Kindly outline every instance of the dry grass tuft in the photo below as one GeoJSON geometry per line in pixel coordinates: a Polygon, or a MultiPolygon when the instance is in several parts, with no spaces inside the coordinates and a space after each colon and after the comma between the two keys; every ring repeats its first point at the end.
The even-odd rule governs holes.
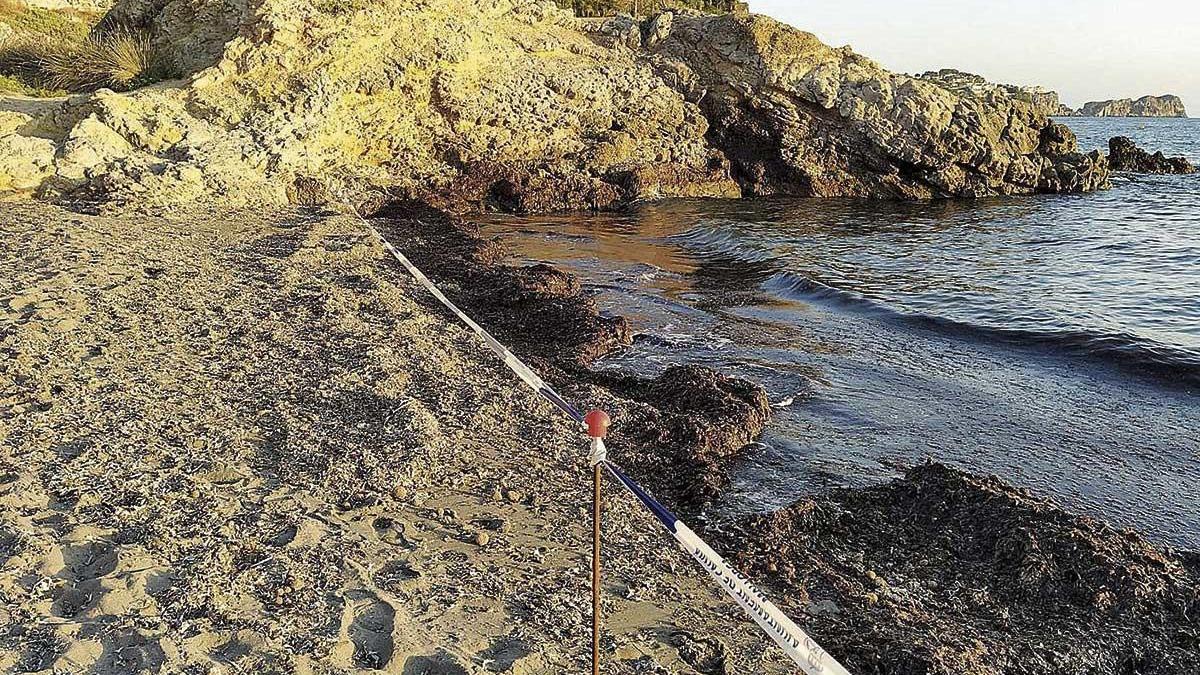
{"type": "Polygon", "coordinates": [[[19,35],[0,45],[0,73],[17,77],[27,82],[45,83],[44,64],[56,55],[74,49],[77,45],[67,40],[46,36],[32,37],[19,35]]]}
{"type": "Polygon", "coordinates": [[[123,28],[91,36],[80,45],[65,45],[53,51],[41,60],[41,70],[52,88],[74,91],[87,91],[105,88],[120,90],[128,90],[146,83],[151,79],[155,63],[154,54],[149,37],[144,33],[123,28]]]}

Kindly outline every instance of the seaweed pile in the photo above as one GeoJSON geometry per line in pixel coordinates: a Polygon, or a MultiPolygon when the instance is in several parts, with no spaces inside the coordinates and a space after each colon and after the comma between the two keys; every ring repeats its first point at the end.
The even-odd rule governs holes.
{"type": "Polygon", "coordinates": [[[980,477],[934,463],[910,469],[902,480],[867,489],[835,491],[744,522],[726,541],[745,568],[773,575],[789,598],[807,604],[814,632],[856,672],[905,674],[930,673],[1031,675],[1101,673],[1200,673],[1200,580],[1193,560],[1156,548],[1132,530],[1119,531],[1095,519],[1071,515],[1052,503],[991,477],[980,477]]]}
{"type": "Polygon", "coordinates": [[[589,364],[631,343],[632,333],[624,318],[601,316],[594,300],[573,277],[548,265],[514,266],[503,263],[507,253],[499,242],[482,238],[477,225],[416,201],[396,201],[379,208],[373,215],[382,233],[392,241],[404,242],[403,251],[462,307],[523,358],[527,359],[548,381],[575,400],[608,408],[615,420],[612,444],[617,459],[658,491],[683,507],[698,508],[712,500],[728,482],[724,464],[760,434],[770,416],[766,392],[758,385],[724,375],[708,368],[692,366],[670,368],[654,379],[589,370],[589,364]]]}
{"type": "MultiPolygon", "coordinates": [[[[1094,519],[1069,514],[1053,503],[1001,482],[933,463],[910,469],[903,480],[866,489],[842,490],[803,500],[773,513],[733,522],[709,520],[702,529],[748,573],[771,582],[793,614],[807,613],[806,629],[856,673],[903,674],[1030,675],[1102,673],[1190,674],[1200,671],[1200,594],[1196,555],[1160,550],[1132,531],[1118,531],[1094,519]]],[[[595,302],[572,277],[547,265],[520,267],[504,264],[504,247],[481,237],[477,226],[417,202],[393,202],[376,211],[377,223],[468,312],[540,369],[554,385],[577,401],[605,405],[616,414],[612,445],[618,462],[684,513],[693,517],[727,485],[727,464],[763,430],[770,410],[762,388],[702,367],[672,367],[654,380],[588,369],[590,363],[630,343],[630,326],[620,317],[600,317],[595,302]]]]}

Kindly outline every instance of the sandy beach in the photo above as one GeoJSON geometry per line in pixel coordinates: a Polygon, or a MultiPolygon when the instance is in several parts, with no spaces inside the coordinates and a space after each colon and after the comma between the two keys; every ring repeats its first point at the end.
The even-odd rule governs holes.
{"type": "MultiPolygon", "coordinates": [[[[0,666],[6,672],[135,673],[344,673],[371,670],[394,673],[580,673],[588,651],[588,472],[583,439],[536,396],[520,387],[472,335],[437,312],[355,219],[302,211],[90,217],[33,202],[4,205],[0,393],[0,666]]],[[[609,486],[605,526],[606,672],[792,672],[788,664],[698,572],[630,498],[609,486]]]]}

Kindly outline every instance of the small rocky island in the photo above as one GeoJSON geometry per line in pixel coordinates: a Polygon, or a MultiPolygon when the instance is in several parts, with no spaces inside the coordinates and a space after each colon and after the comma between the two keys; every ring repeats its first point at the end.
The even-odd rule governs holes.
{"type": "Polygon", "coordinates": [[[1144,96],[1135,100],[1127,98],[1088,102],[1077,113],[1082,116],[1093,117],[1152,117],[1183,118],[1188,116],[1182,100],[1177,96],[1168,94],[1161,96],[1144,96]]]}

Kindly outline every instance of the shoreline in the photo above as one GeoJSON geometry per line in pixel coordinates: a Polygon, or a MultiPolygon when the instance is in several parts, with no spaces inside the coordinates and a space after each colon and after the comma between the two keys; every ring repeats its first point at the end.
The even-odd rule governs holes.
{"type": "MultiPolygon", "coordinates": [[[[1195,555],[1156,547],[1131,530],[1117,530],[1092,518],[1072,515],[1053,503],[991,477],[978,476],[934,463],[911,468],[903,479],[868,488],[844,489],[804,498],[778,511],[750,518],[703,520],[696,531],[712,539],[721,553],[758,572],[758,579],[787,598],[789,607],[804,607],[807,631],[852,670],[884,668],[886,672],[1015,672],[1028,673],[1116,671],[1131,667],[1128,654],[1135,653],[1162,672],[1189,673],[1200,667],[1200,653],[1184,645],[1200,645],[1187,617],[1200,608],[1195,555]],[[1018,669],[1011,666],[1049,645],[1057,661],[1036,658],[1018,669]],[[1043,623],[1046,613],[1058,618],[1043,623]]],[[[635,478],[663,491],[690,516],[695,516],[688,490],[715,497],[728,482],[728,464],[741,453],[726,454],[692,485],[663,485],[657,466],[630,465],[635,478]]],[[[620,449],[623,441],[647,449],[645,439],[624,438],[612,444],[620,449]]],[[[544,330],[535,320],[524,329],[538,334],[544,330]]],[[[575,377],[595,376],[578,370],[575,377]]]]}
{"type": "MultiPolygon", "coordinates": [[[[17,384],[3,398],[0,566],[0,670],[60,667],[71,672],[166,672],[220,668],[326,674],[346,671],[559,673],[583,670],[587,643],[587,448],[574,429],[555,421],[548,405],[509,377],[473,335],[427,307],[422,293],[351,218],[304,213],[198,213],[186,218],[84,216],[34,202],[8,210],[3,227],[15,245],[3,262],[5,277],[4,375],[17,384]]],[[[761,638],[673,548],[664,545],[658,524],[611,484],[606,487],[605,646],[612,672],[641,673],[648,667],[710,672],[716,662],[741,672],[790,673],[782,655],[763,651],[761,638]]]]}
{"type": "MultiPolygon", "coordinates": [[[[18,353],[8,370],[18,384],[0,437],[21,451],[6,462],[0,496],[6,531],[0,593],[9,601],[0,664],[89,663],[100,672],[120,672],[118,659],[133,653],[146,669],[204,661],[323,672],[330,667],[546,673],[580,668],[587,636],[583,442],[505,371],[474,337],[441,314],[350,218],[301,211],[180,219],[91,217],[30,203],[5,225],[36,257],[7,261],[28,285],[9,299],[5,348],[18,353]],[[68,420],[93,432],[64,442],[54,432],[68,420]]],[[[904,482],[810,497],[776,513],[740,521],[693,524],[853,672],[1080,672],[1114,664],[1121,649],[1135,650],[1166,673],[1194,671],[1196,640],[1179,618],[1199,611],[1196,559],[1162,552],[1132,534],[1116,533],[1000,483],[935,466],[915,468],[904,482]],[[1053,664],[999,649],[1010,640],[1080,650],[1053,664]],[[1000,523],[1013,546],[984,556],[985,527],[1000,523]],[[1044,632],[1019,619],[1029,606],[1061,618],[1044,632]],[[961,598],[982,586],[990,594],[964,606],[961,598]],[[1103,599],[1107,612],[1086,611],[1103,599]]],[[[623,319],[601,319],[575,279],[550,267],[505,267],[501,244],[480,239],[472,224],[408,202],[376,213],[417,265],[575,402],[608,406],[616,421],[638,431],[613,435],[614,458],[672,507],[689,516],[725,485],[724,464],[768,422],[762,389],[709,371],[679,368],[654,381],[591,372],[586,365],[628,340],[623,319]]],[[[650,662],[671,672],[792,672],[788,666],[633,502],[609,484],[606,499],[606,645],[615,672],[641,672],[650,662]]]]}

